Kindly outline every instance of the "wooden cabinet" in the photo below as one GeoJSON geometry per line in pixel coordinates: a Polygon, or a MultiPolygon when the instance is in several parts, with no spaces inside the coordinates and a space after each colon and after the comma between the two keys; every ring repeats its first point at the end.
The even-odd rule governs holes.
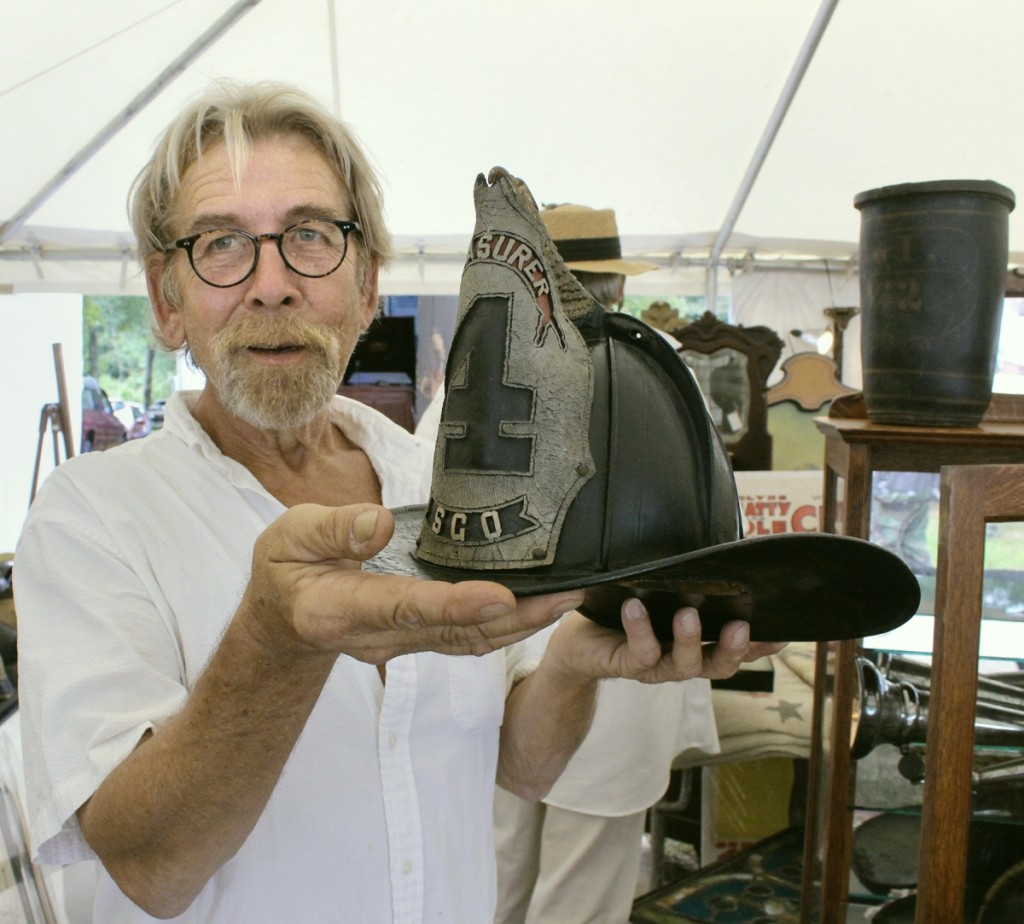
{"type": "MultiPolygon", "coordinates": [[[[932,657],[932,700],[929,711],[928,749],[942,758],[927,761],[922,810],[922,843],[916,924],[961,924],[970,804],[985,525],[989,522],[1024,519],[1024,406],[1020,397],[996,395],[987,417],[974,428],[905,427],[875,424],[860,416],[819,418],[815,422],[825,438],[824,530],[864,538],[869,536],[873,473],[883,471],[941,472],[939,553],[937,562],[932,657]],[[841,502],[838,489],[841,478],[846,488],[841,502]]],[[[853,710],[857,691],[856,665],[857,641],[839,642],[831,675],[827,669],[827,645],[818,645],[801,910],[801,922],[845,923],[851,860],[855,765],[850,755],[853,710]],[[831,702],[831,720],[825,729],[826,700],[831,702]]],[[[839,401],[833,411],[849,412],[839,401]]]]}
{"type": "Polygon", "coordinates": [[[414,411],[415,393],[412,385],[341,385],[338,390],[338,394],[355,399],[375,408],[412,433],[415,428],[415,416],[414,411]]]}

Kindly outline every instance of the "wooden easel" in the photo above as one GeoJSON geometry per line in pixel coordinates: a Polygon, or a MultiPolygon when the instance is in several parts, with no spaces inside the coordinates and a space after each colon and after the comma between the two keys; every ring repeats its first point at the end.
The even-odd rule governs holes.
{"type": "Polygon", "coordinates": [[[52,346],[58,397],[58,402],[44,404],[41,409],[35,460],[29,504],[34,500],[38,486],[41,460],[46,431],[50,430],[52,436],[53,462],[55,467],[61,463],[58,434],[63,437],[65,460],[74,456],[74,447],[70,416],[70,410],[63,362],[62,345],[58,342],[52,346]]]}

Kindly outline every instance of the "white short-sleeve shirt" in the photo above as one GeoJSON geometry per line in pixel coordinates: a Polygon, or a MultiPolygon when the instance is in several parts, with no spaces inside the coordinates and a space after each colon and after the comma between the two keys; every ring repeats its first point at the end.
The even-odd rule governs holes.
{"type": "MultiPolygon", "coordinates": [[[[113,450],[73,458],[54,471],[35,498],[16,552],[20,698],[29,821],[34,854],[44,863],[65,864],[94,857],[79,830],[74,813],[150,728],[158,728],[179,710],[222,635],[247,582],[255,537],[285,509],[244,467],[222,455],[188,411],[195,394],[178,393],[168,402],[163,430],[113,450]]],[[[179,922],[313,922],[483,922],[493,919],[495,876],[490,816],[506,680],[518,656],[513,649],[479,658],[416,654],[389,661],[386,687],[374,666],[340,657],[259,821],[239,852],[216,873],[179,922]]],[[[386,507],[423,502],[429,493],[430,447],[363,405],[338,397],[332,407],[333,420],[369,457],[379,477],[386,507]]],[[[94,919],[109,924],[150,920],[102,872],[94,919]]]]}

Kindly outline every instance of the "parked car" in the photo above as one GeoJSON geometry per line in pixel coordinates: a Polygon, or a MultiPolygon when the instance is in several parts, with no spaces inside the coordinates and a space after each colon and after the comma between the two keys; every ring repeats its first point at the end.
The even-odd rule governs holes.
{"type": "Polygon", "coordinates": [[[159,429],[163,426],[164,418],[165,399],[156,399],[150,406],[148,410],[148,414],[151,424],[153,430],[159,429]]]}
{"type": "Polygon", "coordinates": [[[111,402],[115,415],[127,429],[127,439],[131,440],[143,437],[152,432],[152,428],[148,412],[144,410],[141,404],[134,402],[128,402],[118,398],[112,398],[111,402]]]}
{"type": "Polygon", "coordinates": [[[106,449],[124,442],[127,438],[127,428],[115,415],[108,397],[94,377],[86,376],[83,380],[82,403],[82,431],[80,444],[81,452],[106,449]]]}

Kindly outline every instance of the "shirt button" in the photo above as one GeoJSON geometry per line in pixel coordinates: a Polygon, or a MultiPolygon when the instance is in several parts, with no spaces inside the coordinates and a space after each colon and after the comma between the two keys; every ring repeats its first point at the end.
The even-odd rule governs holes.
{"type": "Polygon", "coordinates": [[[388,747],[391,749],[395,749],[397,742],[397,736],[393,733],[389,733],[387,740],[388,747]]]}
{"type": "Polygon", "coordinates": [[[409,875],[412,871],[413,865],[411,860],[407,859],[403,861],[401,868],[403,875],[409,875]]]}

